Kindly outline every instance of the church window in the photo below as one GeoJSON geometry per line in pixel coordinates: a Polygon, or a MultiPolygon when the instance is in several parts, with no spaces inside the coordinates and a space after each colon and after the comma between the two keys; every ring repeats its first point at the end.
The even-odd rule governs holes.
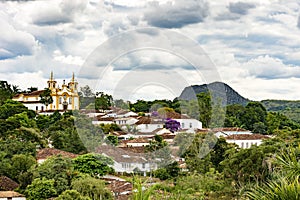
{"type": "Polygon", "coordinates": [[[72,104],[72,97],[70,97],[69,100],[69,104],[72,104]]]}
{"type": "Polygon", "coordinates": [[[59,97],[59,104],[62,104],[62,97],[59,97]]]}

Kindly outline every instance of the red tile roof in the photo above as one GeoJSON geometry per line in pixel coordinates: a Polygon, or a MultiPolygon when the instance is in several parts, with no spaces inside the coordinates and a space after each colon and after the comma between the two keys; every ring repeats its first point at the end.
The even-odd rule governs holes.
{"type": "Polygon", "coordinates": [[[225,139],[230,140],[256,140],[267,139],[270,137],[265,135],[259,134],[235,134],[237,135],[232,135],[225,137],[225,139]]]}
{"type": "Polygon", "coordinates": [[[4,176],[0,176],[0,190],[7,191],[14,190],[20,185],[8,177],[4,176]]]}
{"type": "Polygon", "coordinates": [[[236,127],[225,127],[221,128],[215,128],[211,130],[214,132],[220,132],[229,131],[233,131],[244,132],[242,131],[246,132],[250,132],[247,130],[242,128],[236,127]]]}
{"type": "Polygon", "coordinates": [[[77,157],[79,155],[68,152],[57,149],[51,148],[45,148],[40,150],[39,150],[37,154],[37,159],[47,159],[48,157],[61,155],[62,157],[73,158],[77,157]]]}
{"type": "Polygon", "coordinates": [[[15,197],[23,197],[25,196],[17,192],[13,191],[0,191],[0,198],[4,198],[15,197]]]}

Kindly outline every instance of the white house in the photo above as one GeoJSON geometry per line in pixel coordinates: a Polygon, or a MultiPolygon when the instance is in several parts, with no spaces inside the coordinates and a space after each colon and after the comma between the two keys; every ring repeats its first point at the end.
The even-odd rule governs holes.
{"type": "Polygon", "coordinates": [[[226,137],[225,136],[226,142],[231,143],[233,143],[237,145],[241,148],[244,149],[249,148],[253,145],[259,146],[262,142],[264,139],[268,139],[270,137],[265,135],[259,134],[242,134],[234,135],[235,134],[231,135],[226,137]]]}
{"type": "Polygon", "coordinates": [[[0,191],[0,200],[26,200],[25,196],[17,192],[13,191],[0,191]]]}
{"type": "Polygon", "coordinates": [[[115,147],[108,145],[103,145],[99,147],[98,147],[96,151],[96,153],[100,153],[101,154],[112,158],[114,162],[113,166],[112,166],[116,172],[124,172],[128,173],[139,172],[145,173],[157,169],[157,164],[148,161],[146,158],[139,154],[130,152],[131,151],[126,151],[120,148],[115,147]]]}
{"type": "Polygon", "coordinates": [[[121,142],[126,145],[128,147],[144,147],[149,145],[150,143],[149,139],[147,138],[137,138],[130,140],[125,140],[121,142]]]}
{"type": "Polygon", "coordinates": [[[245,129],[240,128],[236,127],[226,127],[228,128],[224,127],[226,128],[215,128],[211,130],[215,133],[215,136],[219,138],[219,137],[223,136],[224,137],[232,135],[249,134],[247,135],[252,134],[252,132],[245,129]]]}
{"type": "Polygon", "coordinates": [[[92,121],[92,124],[96,125],[105,124],[111,124],[115,123],[114,119],[115,121],[114,117],[102,116],[104,117],[100,116],[97,116],[95,120],[92,121]]]}
{"type": "Polygon", "coordinates": [[[140,132],[152,132],[157,129],[159,128],[163,128],[164,124],[164,122],[160,119],[156,119],[149,117],[139,117],[137,122],[135,124],[140,132]]]}
{"type": "Polygon", "coordinates": [[[189,118],[182,118],[178,119],[173,119],[179,122],[181,127],[181,129],[202,129],[202,122],[198,121],[200,120],[189,118]]]}
{"type": "Polygon", "coordinates": [[[135,123],[139,121],[135,118],[131,117],[123,117],[121,118],[115,118],[115,120],[114,120],[116,124],[120,126],[131,125],[135,124],[135,123]]]}

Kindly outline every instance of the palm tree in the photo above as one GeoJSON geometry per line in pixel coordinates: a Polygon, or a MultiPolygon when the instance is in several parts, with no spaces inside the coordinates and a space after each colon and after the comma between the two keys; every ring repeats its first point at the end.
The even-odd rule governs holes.
{"type": "Polygon", "coordinates": [[[300,182],[299,178],[300,174],[300,162],[298,154],[299,154],[300,147],[295,148],[290,148],[286,151],[279,154],[275,157],[274,163],[276,167],[273,176],[269,182],[264,184],[260,186],[258,185],[246,193],[246,197],[250,199],[257,200],[296,200],[300,199],[300,182]]]}

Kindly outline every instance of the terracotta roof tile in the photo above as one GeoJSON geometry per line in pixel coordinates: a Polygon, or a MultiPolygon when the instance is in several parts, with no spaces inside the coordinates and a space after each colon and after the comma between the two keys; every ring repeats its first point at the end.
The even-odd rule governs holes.
{"type": "Polygon", "coordinates": [[[230,140],[256,140],[267,139],[270,137],[265,135],[259,134],[235,134],[237,135],[232,135],[225,137],[225,139],[230,140]]]}
{"type": "Polygon", "coordinates": [[[98,147],[97,148],[95,152],[98,153],[100,153],[110,157],[114,160],[119,163],[146,163],[147,161],[142,155],[138,153],[134,153],[129,151],[126,151],[120,148],[111,146],[109,145],[102,145],[98,147]]]}
{"type": "Polygon", "coordinates": [[[16,197],[23,197],[25,196],[17,192],[13,191],[0,191],[0,198],[16,197]]]}
{"type": "Polygon", "coordinates": [[[231,131],[244,132],[242,131],[246,132],[250,132],[247,130],[242,128],[236,127],[225,127],[221,128],[215,128],[211,130],[214,132],[231,131]]]}
{"type": "Polygon", "coordinates": [[[7,191],[14,190],[20,185],[11,179],[5,176],[0,176],[0,190],[7,191]]]}
{"type": "Polygon", "coordinates": [[[51,148],[45,148],[40,150],[39,150],[37,154],[37,159],[47,159],[48,157],[61,155],[63,157],[74,158],[78,156],[79,155],[68,152],[57,149],[51,148]]]}

